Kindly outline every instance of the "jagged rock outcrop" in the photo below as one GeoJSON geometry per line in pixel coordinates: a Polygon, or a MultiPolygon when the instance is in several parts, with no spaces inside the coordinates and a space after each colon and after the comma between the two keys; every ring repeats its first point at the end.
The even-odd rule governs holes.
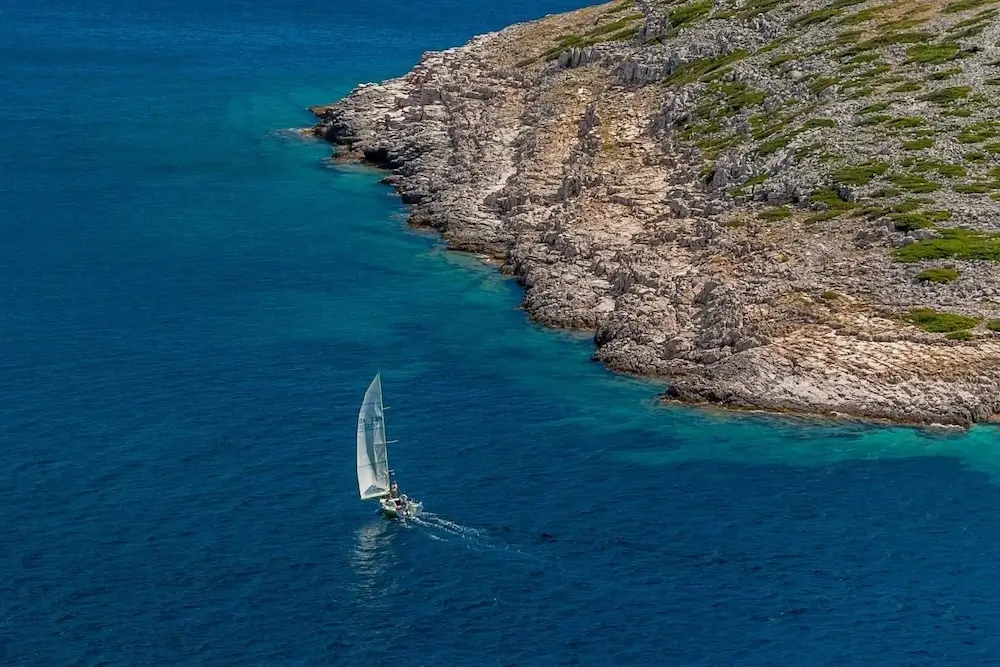
{"type": "Polygon", "coordinates": [[[989,165],[1000,149],[1000,119],[983,99],[999,30],[977,3],[962,0],[942,8],[811,2],[795,5],[777,0],[658,3],[641,0],[597,6],[479,36],[463,47],[427,54],[408,75],[379,84],[363,84],[337,104],[312,108],[320,123],[310,131],[338,146],[338,160],[365,160],[391,171],[387,179],[411,207],[411,222],[440,230],[452,247],[491,256],[526,286],[525,307],[540,323],[595,330],[596,358],[618,370],[668,379],[670,398],[740,407],[844,414],[917,423],[972,424],[1000,413],[1000,341],[991,318],[1000,318],[1000,285],[993,260],[1000,259],[1000,240],[991,236],[1000,223],[1000,174],[989,165]]]}

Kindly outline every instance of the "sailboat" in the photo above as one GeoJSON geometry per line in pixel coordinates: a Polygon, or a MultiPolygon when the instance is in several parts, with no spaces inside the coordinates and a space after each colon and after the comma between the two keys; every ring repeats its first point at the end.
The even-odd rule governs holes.
{"type": "Polygon", "coordinates": [[[393,471],[389,468],[384,413],[380,374],[377,374],[366,391],[359,414],[357,436],[357,471],[360,495],[362,500],[378,500],[382,512],[390,518],[403,518],[416,516],[422,509],[422,503],[414,500],[399,492],[393,471]]]}

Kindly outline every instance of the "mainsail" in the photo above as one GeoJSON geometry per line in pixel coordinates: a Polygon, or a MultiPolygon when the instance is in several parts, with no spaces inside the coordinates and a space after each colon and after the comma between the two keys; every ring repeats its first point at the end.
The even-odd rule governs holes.
{"type": "Polygon", "coordinates": [[[385,496],[389,493],[389,470],[383,411],[384,413],[380,376],[377,374],[367,389],[359,414],[357,436],[357,470],[360,495],[363,500],[385,496]]]}

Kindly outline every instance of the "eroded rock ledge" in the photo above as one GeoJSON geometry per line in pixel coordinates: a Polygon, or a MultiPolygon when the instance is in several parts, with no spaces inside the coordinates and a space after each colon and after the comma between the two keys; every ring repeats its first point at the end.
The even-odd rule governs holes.
{"type": "Polygon", "coordinates": [[[975,105],[995,55],[996,22],[977,21],[984,1],[954,10],[857,2],[655,3],[639,0],[600,5],[479,36],[463,47],[427,54],[408,75],[379,84],[363,84],[337,104],[311,108],[320,120],[313,133],[341,147],[337,159],[365,160],[392,171],[388,178],[411,208],[412,223],[438,229],[453,248],[492,255],[526,286],[524,305],[533,318],[547,325],[595,330],[596,358],[617,370],[668,379],[672,399],[740,407],[841,414],[906,422],[970,425],[1000,412],[1000,341],[990,318],[1000,317],[1000,282],[986,250],[1000,221],[1000,202],[989,197],[993,148],[977,159],[970,151],[1000,133],[991,123],[992,104],[975,105]],[[942,243],[956,228],[973,235],[974,253],[942,243]],[[944,269],[945,282],[926,278],[928,269],[944,269]],[[967,143],[969,131],[988,135],[967,143]]]}

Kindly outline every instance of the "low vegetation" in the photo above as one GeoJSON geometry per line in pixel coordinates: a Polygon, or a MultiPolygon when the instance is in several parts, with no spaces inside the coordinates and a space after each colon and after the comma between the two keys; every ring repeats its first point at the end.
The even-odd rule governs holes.
{"type": "Polygon", "coordinates": [[[907,318],[913,324],[928,332],[943,333],[965,330],[976,326],[981,320],[980,318],[970,317],[952,313],[941,312],[928,308],[917,308],[909,311],[907,318]]]}
{"type": "Polygon", "coordinates": [[[949,259],[1000,261],[1000,236],[962,228],[936,229],[940,237],[918,241],[895,250],[895,254],[898,259],[905,262],[915,262],[924,260],[949,259]]]}
{"type": "Polygon", "coordinates": [[[954,267],[939,267],[935,268],[926,269],[918,274],[917,279],[922,282],[943,283],[949,283],[955,281],[960,275],[959,271],[954,267]]]}

